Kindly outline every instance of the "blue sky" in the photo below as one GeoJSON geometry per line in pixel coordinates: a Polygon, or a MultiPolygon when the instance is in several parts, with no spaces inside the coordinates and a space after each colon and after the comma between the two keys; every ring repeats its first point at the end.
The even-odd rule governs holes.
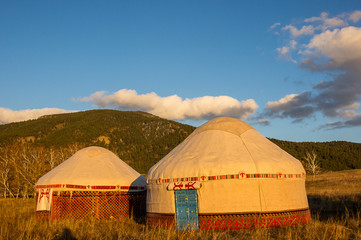
{"type": "Polygon", "coordinates": [[[299,141],[326,141],[341,140],[361,142],[361,53],[361,4],[357,1],[185,1],[0,1],[0,122],[6,123],[31,119],[47,114],[103,108],[146,111],[162,117],[197,126],[214,117],[221,116],[235,117],[247,121],[265,136],[284,140],[299,141]]]}

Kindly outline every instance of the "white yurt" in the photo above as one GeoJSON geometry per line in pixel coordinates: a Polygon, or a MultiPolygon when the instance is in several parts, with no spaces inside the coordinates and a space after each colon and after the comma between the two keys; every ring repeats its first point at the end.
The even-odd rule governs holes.
{"type": "Polygon", "coordinates": [[[85,218],[108,219],[127,217],[133,215],[138,216],[145,215],[146,179],[110,151],[101,147],[92,146],[80,150],[68,159],[41,177],[36,184],[37,196],[36,216],[39,218],[54,219],[71,218],[85,218]]]}
{"type": "Polygon", "coordinates": [[[305,170],[300,162],[267,139],[247,123],[236,119],[223,117],[214,119],[197,128],[192,134],[149,170],[147,178],[148,189],[147,198],[147,225],[175,225],[177,229],[236,229],[274,227],[309,223],[311,219],[305,188],[305,170]]]}

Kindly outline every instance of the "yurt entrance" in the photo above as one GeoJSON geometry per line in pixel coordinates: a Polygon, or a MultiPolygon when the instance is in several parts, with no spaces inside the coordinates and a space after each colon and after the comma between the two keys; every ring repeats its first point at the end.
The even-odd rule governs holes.
{"type": "Polygon", "coordinates": [[[176,218],[176,222],[177,230],[198,230],[199,228],[198,213],[198,201],[197,190],[193,189],[195,190],[180,190],[174,191],[175,197],[176,218]]]}
{"type": "Polygon", "coordinates": [[[198,207],[198,199],[197,190],[201,188],[202,184],[196,180],[191,182],[173,182],[168,185],[167,189],[170,191],[174,191],[175,207],[176,222],[176,226],[177,230],[199,230],[198,207]]]}

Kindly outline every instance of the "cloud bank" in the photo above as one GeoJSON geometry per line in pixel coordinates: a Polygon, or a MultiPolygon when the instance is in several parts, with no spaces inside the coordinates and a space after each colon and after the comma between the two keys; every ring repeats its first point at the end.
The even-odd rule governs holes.
{"type": "Polygon", "coordinates": [[[361,126],[360,116],[361,80],[361,29],[360,25],[361,15],[361,11],[355,11],[351,13],[343,13],[335,17],[331,17],[326,13],[321,13],[320,16],[308,18],[304,20],[305,25],[301,26],[288,25],[282,28],[282,31],[288,35],[286,45],[278,48],[277,51],[282,59],[298,64],[301,68],[311,72],[325,73],[328,76],[332,76],[330,80],[320,82],[312,86],[310,90],[307,90],[301,93],[292,93],[276,101],[268,102],[262,118],[272,119],[273,118],[290,118],[296,121],[301,121],[306,118],[315,116],[318,112],[328,117],[341,119],[338,121],[328,123],[321,127],[326,129],[361,126]]]}
{"type": "Polygon", "coordinates": [[[51,108],[33,109],[19,110],[17,111],[5,108],[0,108],[0,124],[4,124],[14,122],[26,121],[27,120],[36,119],[40,117],[46,115],[57,114],[73,112],[75,111],[71,111],[55,108],[51,108]]]}
{"type": "Polygon", "coordinates": [[[178,120],[189,119],[209,119],[220,116],[224,116],[233,117],[241,119],[248,119],[254,114],[258,107],[255,101],[252,99],[241,101],[228,96],[206,96],[189,99],[190,98],[183,99],[176,95],[162,97],[153,92],[145,94],[139,94],[134,90],[122,89],[114,93],[108,94],[104,91],[98,91],[87,97],[77,99],[82,102],[93,102],[96,106],[105,107],[110,106],[130,110],[138,110],[145,111],[163,118],[178,120]]]}

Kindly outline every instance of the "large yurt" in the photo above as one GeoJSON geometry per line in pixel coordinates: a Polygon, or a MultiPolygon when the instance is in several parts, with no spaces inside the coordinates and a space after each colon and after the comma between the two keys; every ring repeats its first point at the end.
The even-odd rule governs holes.
{"type": "Polygon", "coordinates": [[[92,146],[80,150],[68,159],[47,173],[38,180],[36,184],[37,199],[36,210],[36,217],[54,220],[55,219],[72,218],[76,219],[85,218],[108,219],[115,219],[132,216],[137,217],[145,216],[146,179],[110,151],[101,147],[92,146]]]}
{"type": "Polygon", "coordinates": [[[237,229],[275,227],[309,223],[311,219],[305,188],[305,171],[300,161],[288,154],[263,136],[247,123],[236,119],[223,117],[214,119],[198,127],[192,134],[149,170],[147,178],[148,189],[147,198],[147,224],[168,226],[173,225],[178,229],[237,229]]]}

